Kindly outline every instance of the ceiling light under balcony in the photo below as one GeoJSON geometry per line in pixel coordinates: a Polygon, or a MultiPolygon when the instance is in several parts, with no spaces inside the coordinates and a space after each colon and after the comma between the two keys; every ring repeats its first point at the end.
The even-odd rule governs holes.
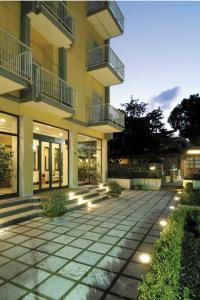
{"type": "Polygon", "coordinates": [[[0,121],[1,123],[5,123],[6,122],[4,118],[1,118],[0,121]]]}

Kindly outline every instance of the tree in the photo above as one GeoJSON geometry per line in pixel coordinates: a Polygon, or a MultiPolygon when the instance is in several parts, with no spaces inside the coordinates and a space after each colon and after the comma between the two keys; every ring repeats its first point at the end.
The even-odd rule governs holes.
{"type": "Polygon", "coordinates": [[[138,118],[142,116],[146,111],[147,106],[148,104],[143,102],[139,102],[139,99],[134,99],[132,94],[130,102],[128,103],[121,104],[121,106],[125,108],[124,111],[126,116],[128,117],[132,117],[132,118],[136,117],[138,118]]]}
{"type": "Polygon", "coordinates": [[[147,116],[146,116],[149,121],[149,123],[150,129],[152,133],[165,132],[166,130],[164,126],[165,126],[163,122],[162,123],[163,118],[163,114],[162,110],[158,107],[147,114],[147,116]]]}
{"type": "Polygon", "coordinates": [[[168,119],[169,124],[171,125],[173,129],[177,131],[178,130],[181,137],[187,138],[193,143],[199,143],[200,137],[200,99],[199,94],[195,94],[197,95],[192,95],[187,99],[183,99],[181,103],[176,106],[172,111],[168,119]]]}

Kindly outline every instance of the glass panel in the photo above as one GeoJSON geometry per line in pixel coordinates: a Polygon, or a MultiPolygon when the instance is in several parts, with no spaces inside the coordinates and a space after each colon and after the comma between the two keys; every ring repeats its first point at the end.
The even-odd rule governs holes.
{"type": "Polygon", "coordinates": [[[13,116],[6,114],[0,112],[0,132],[5,132],[10,133],[17,134],[17,118],[13,116]]]}
{"type": "Polygon", "coordinates": [[[17,137],[15,136],[8,135],[4,134],[0,134],[0,196],[2,195],[16,193],[17,191],[17,137]]]}
{"type": "Polygon", "coordinates": [[[50,174],[49,170],[50,166],[49,162],[49,142],[43,142],[42,140],[41,145],[41,188],[44,189],[49,188],[50,184],[50,174]]]}
{"type": "Polygon", "coordinates": [[[61,175],[62,173],[61,180],[61,185],[63,186],[67,186],[68,184],[68,146],[66,144],[62,144],[61,147],[61,175]]]}
{"type": "Polygon", "coordinates": [[[39,179],[40,175],[39,158],[39,141],[37,140],[33,140],[33,154],[34,158],[33,173],[33,189],[35,190],[39,190],[39,179]]]}
{"type": "Polygon", "coordinates": [[[35,133],[40,134],[57,138],[61,138],[67,140],[68,140],[68,131],[64,130],[51,126],[43,124],[36,122],[34,122],[33,127],[34,134],[35,133]]]}
{"type": "Polygon", "coordinates": [[[59,187],[60,185],[60,178],[61,160],[61,154],[59,144],[52,143],[52,187],[59,187]]]}

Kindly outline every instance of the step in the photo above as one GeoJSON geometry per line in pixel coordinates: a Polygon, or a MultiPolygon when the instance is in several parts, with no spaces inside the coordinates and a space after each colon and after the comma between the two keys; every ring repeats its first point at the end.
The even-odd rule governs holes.
{"type": "Polygon", "coordinates": [[[66,211],[70,212],[71,211],[80,209],[86,207],[88,204],[88,202],[95,203],[102,201],[107,199],[109,197],[106,195],[100,195],[96,197],[91,200],[85,200],[83,203],[79,204],[78,203],[78,202],[71,204],[73,205],[69,205],[67,206],[68,210],[66,211]]]}
{"type": "Polygon", "coordinates": [[[30,211],[36,209],[41,209],[41,206],[39,202],[33,202],[29,203],[23,203],[20,205],[15,205],[3,208],[0,209],[0,218],[4,218],[4,217],[17,214],[23,212],[30,211]]]}
{"type": "Polygon", "coordinates": [[[0,228],[7,226],[13,225],[30,219],[37,217],[42,215],[42,210],[40,209],[37,209],[27,212],[20,213],[18,214],[5,217],[0,221],[0,228]]]}
{"type": "Polygon", "coordinates": [[[40,198],[36,198],[34,197],[32,198],[18,198],[12,199],[0,200],[0,209],[8,207],[10,207],[23,204],[28,203],[39,202],[40,200],[40,198]]]}
{"type": "MultiPolygon", "coordinates": [[[[99,194],[95,189],[94,193],[93,190],[91,193],[91,191],[87,193],[83,194],[79,194],[79,196],[81,195],[82,197],[81,198],[85,199],[89,199],[93,197],[95,197],[99,195],[99,194]]],[[[77,201],[79,197],[78,198],[76,194],[75,196],[74,196],[69,200],[71,203],[77,201]]]]}

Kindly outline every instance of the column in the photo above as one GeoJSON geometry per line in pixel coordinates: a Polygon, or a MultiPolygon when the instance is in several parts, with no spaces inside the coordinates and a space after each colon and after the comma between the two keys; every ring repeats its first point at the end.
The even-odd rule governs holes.
{"type": "Polygon", "coordinates": [[[77,132],[73,130],[70,130],[69,135],[69,187],[78,187],[78,149],[77,136],[77,132]]]}
{"type": "Polygon", "coordinates": [[[108,163],[107,142],[107,141],[108,140],[104,139],[102,141],[102,182],[105,184],[107,180],[108,163]]]}
{"type": "Polygon", "coordinates": [[[20,116],[19,123],[20,121],[19,146],[20,153],[19,170],[19,192],[20,196],[29,196],[33,194],[33,121],[30,117],[24,116],[20,116]]]}

